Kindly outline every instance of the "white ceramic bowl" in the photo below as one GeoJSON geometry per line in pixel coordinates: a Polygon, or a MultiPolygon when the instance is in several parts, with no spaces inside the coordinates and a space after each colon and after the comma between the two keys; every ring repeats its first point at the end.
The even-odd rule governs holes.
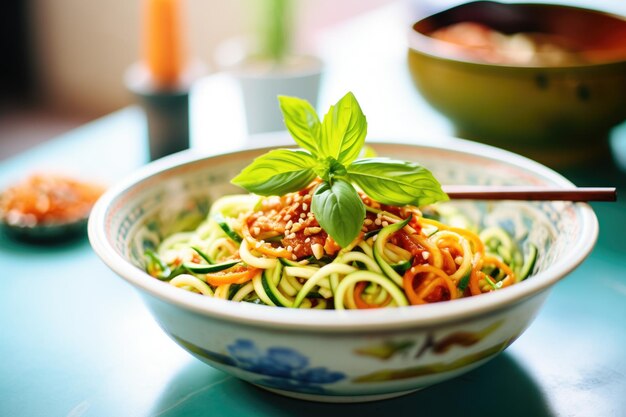
{"type": "MultiPolygon", "coordinates": [[[[464,203],[463,209],[476,218],[503,221],[541,248],[536,274],[523,282],[496,292],[453,301],[421,306],[363,311],[305,310],[288,309],[213,299],[175,288],[146,274],[142,266],[143,246],[157,243],[183,216],[192,225],[204,216],[211,201],[227,193],[240,192],[228,181],[266,148],[204,158],[188,154],[180,154],[149,164],[107,192],[94,207],[89,222],[89,237],[95,251],[109,267],[138,290],[155,319],[169,336],[199,359],[223,371],[262,387],[292,397],[330,402],[367,401],[398,396],[455,377],[480,365],[506,348],[529,326],[554,284],[578,266],[591,251],[598,233],[597,219],[589,205],[564,202],[520,203],[464,203]]],[[[379,155],[418,161],[428,167],[444,183],[553,185],[567,187],[573,185],[552,170],[522,157],[480,144],[450,139],[436,144],[372,143],[379,155]]]]}

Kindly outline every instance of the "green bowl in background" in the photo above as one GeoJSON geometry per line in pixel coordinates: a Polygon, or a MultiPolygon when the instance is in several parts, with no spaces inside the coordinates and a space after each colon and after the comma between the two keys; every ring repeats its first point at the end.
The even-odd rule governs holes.
{"type": "Polygon", "coordinates": [[[626,18],[602,12],[567,6],[544,4],[505,4],[488,1],[478,1],[457,6],[427,17],[414,24],[409,36],[409,68],[417,89],[433,107],[451,119],[459,136],[505,148],[525,155],[552,166],[570,166],[608,155],[608,133],[613,127],[626,119],[626,18]],[[501,33],[537,32],[560,36],[572,40],[598,59],[589,62],[571,63],[561,66],[518,65],[486,62],[467,53],[467,49],[429,36],[434,30],[459,22],[473,22],[483,24],[501,33]]]}

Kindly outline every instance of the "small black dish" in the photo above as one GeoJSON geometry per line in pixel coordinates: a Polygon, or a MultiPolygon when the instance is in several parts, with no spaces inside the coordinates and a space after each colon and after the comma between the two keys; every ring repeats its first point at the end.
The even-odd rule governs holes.
{"type": "Polygon", "coordinates": [[[85,236],[87,228],[88,218],[86,217],[75,221],[64,223],[59,223],[41,224],[33,226],[15,225],[0,221],[0,230],[7,236],[13,239],[30,243],[39,244],[55,244],[77,239],[85,236]]]}

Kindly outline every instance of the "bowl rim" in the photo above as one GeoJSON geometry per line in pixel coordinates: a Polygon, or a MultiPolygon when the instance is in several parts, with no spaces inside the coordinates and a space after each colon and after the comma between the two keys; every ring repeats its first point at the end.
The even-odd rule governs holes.
{"type": "Polygon", "coordinates": [[[588,62],[557,66],[521,65],[488,62],[471,56],[462,52],[463,48],[452,45],[447,42],[435,39],[415,29],[416,25],[434,17],[448,12],[477,4],[493,3],[505,7],[522,7],[527,6],[560,9],[573,9],[585,13],[590,13],[604,16],[626,22],[626,17],[612,12],[571,5],[551,3],[541,3],[525,2],[505,3],[489,0],[476,0],[455,5],[424,16],[413,22],[407,32],[407,40],[409,51],[450,62],[473,66],[477,68],[490,68],[500,70],[507,69],[521,71],[534,71],[539,70],[553,72],[568,70],[587,70],[592,69],[618,67],[626,64],[626,59],[619,59],[596,62],[588,62]],[[440,51],[458,49],[458,53],[449,54],[440,51]],[[444,48],[437,48],[432,45],[442,45],[444,48]]]}
{"type": "MultiPolygon", "coordinates": [[[[401,308],[375,309],[365,311],[289,309],[289,314],[284,314],[286,310],[278,307],[242,303],[200,296],[190,292],[178,290],[150,276],[117,253],[114,247],[106,238],[106,214],[113,202],[143,182],[167,172],[194,163],[210,161],[217,158],[257,154],[261,151],[276,148],[276,146],[250,146],[243,150],[214,155],[200,154],[193,151],[184,151],[147,164],[109,188],[96,203],[91,213],[88,224],[88,236],[92,248],[108,267],[145,295],[178,307],[189,312],[223,321],[258,327],[296,331],[337,332],[365,332],[432,327],[451,322],[461,322],[510,307],[546,291],[577,267],[592,251],[598,236],[598,220],[592,208],[586,203],[573,203],[577,211],[581,227],[579,239],[567,256],[560,258],[546,270],[505,290],[447,302],[401,308]]],[[[494,162],[527,170],[558,186],[571,187],[573,183],[546,166],[514,153],[487,145],[456,138],[438,138],[437,142],[421,139],[408,139],[377,141],[367,141],[371,145],[412,146],[453,152],[467,156],[485,158],[494,162]]]]}

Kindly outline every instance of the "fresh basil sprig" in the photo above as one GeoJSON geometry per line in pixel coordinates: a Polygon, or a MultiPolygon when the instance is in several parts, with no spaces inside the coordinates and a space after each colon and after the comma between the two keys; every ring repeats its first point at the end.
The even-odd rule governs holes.
{"type": "Polygon", "coordinates": [[[314,191],[311,209],[321,227],[342,247],[348,246],[359,234],[365,217],[365,207],[356,190],[353,183],[374,200],[391,205],[403,205],[410,204],[419,206],[447,200],[448,196],[442,191],[441,186],[429,170],[416,163],[377,157],[359,158],[363,149],[367,132],[367,121],[354,95],[350,91],[334,105],[330,109],[321,122],[312,106],[305,100],[295,97],[279,96],[280,107],[288,130],[302,150],[276,149],[258,157],[236,177],[231,182],[253,193],[265,196],[280,195],[300,190],[319,177],[321,182],[314,191]]]}

